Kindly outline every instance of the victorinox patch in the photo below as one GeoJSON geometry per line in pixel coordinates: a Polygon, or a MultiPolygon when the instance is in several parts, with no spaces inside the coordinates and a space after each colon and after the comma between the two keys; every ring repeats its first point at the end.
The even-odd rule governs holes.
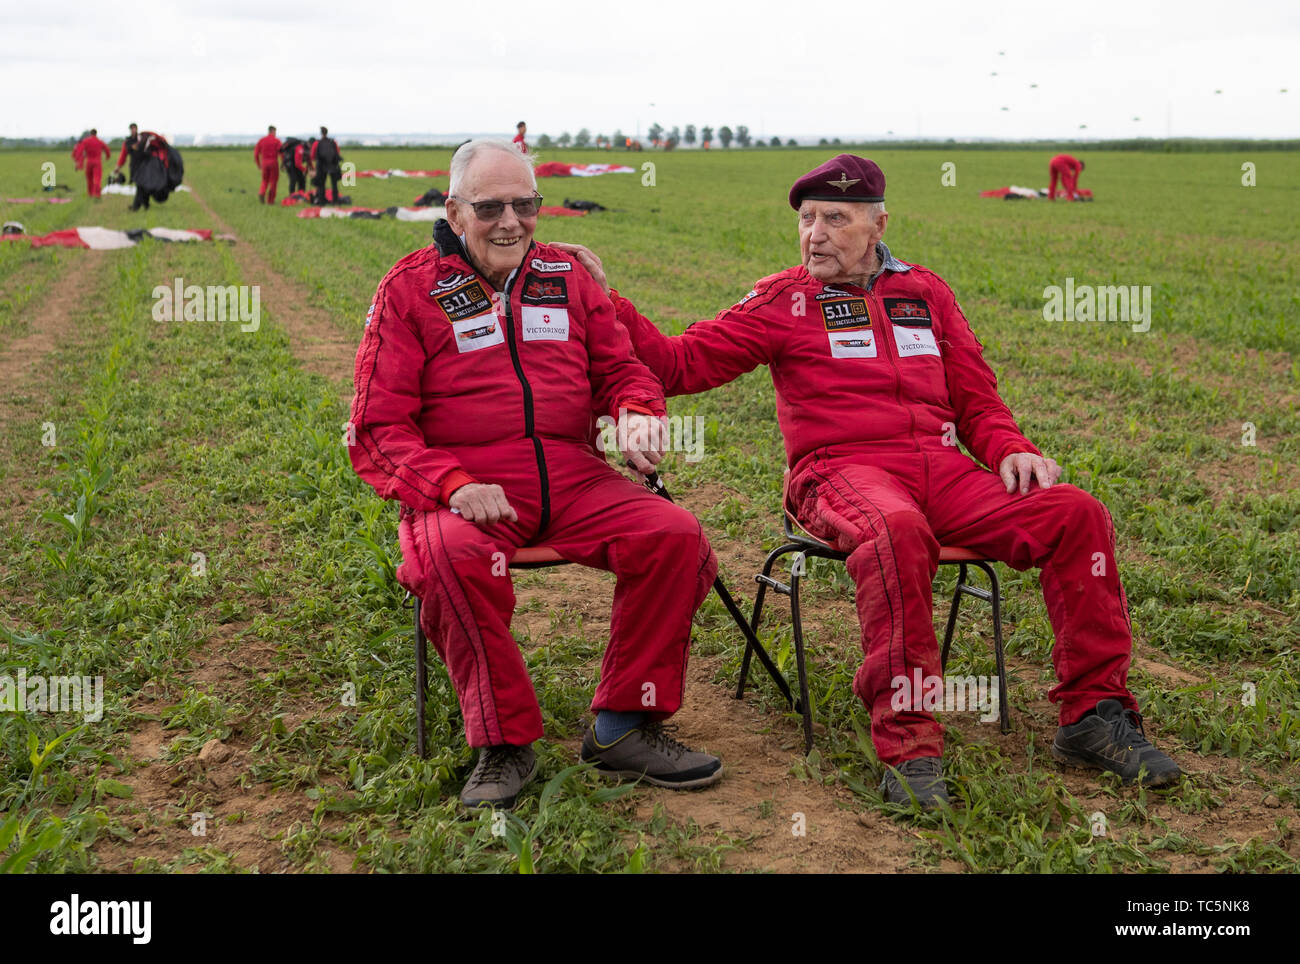
{"type": "Polygon", "coordinates": [[[924,355],[941,356],[932,328],[926,326],[914,325],[892,324],[892,328],[899,357],[903,358],[924,355]]]}
{"type": "Polygon", "coordinates": [[[450,321],[454,322],[488,312],[492,311],[493,306],[479,281],[476,280],[443,294],[435,294],[434,299],[447,316],[450,321]]]}
{"type": "Polygon", "coordinates": [[[526,305],[521,308],[521,324],[524,342],[546,340],[569,341],[569,316],[566,308],[537,307],[526,305]]]}
{"type": "Polygon", "coordinates": [[[888,317],[894,324],[918,327],[932,327],[932,322],[930,310],[927,303],[921,299],[893,298],[884,298],[883,300],[888,317]]]}
{"type": "Polygon", "coordinates": [[[526,278],[521,300],[523,304],[542,305],[559,305],[566,304],[568,300],[566,282],[564,278],[543,278],[530,274],[526,278]]]}

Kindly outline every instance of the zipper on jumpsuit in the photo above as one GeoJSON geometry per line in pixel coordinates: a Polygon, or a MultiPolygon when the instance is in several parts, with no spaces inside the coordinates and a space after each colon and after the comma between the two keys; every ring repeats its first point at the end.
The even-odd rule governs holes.
{"type": "Polygon", "coordinates": [[[539,537],[549,526],[550,514],[548,471],[541,442],[535,433],[533,397],[531,386],[523,371],[515,337],[513,318],[512,295],[513,287],[522,273],[523,261],[507,283],[504,295],[506,311],[506,337],[514,369],[522,388],[524,412],[524,433],[533,443],[539,478],[541,513],[537,533],[539,537]]]}
{"type": "MultiPolygon", "coordinates": [[[[874,290],[876,282],[883,276],[883,273],[870,280],[867,290],[868,296],[877,307],[883,324],[887,323],[889,327],[888,337],[881,337],[880,341],[885,344],[884,349],[889,356],[894,375],[896,404],[903,408],[901,392],[901,371],[898,364],[897,350],[894,328],[883,303],[883,297],[877,296],[874,290]]],[[[909,417],[909,437],[915,451],[920,457],[920,465],[922,472],[923,497],[928,497],[930,482],[930,466],[928,457],[923,453],[916,436],[916,416],[911,406],[906,406],[909,417]]]]}

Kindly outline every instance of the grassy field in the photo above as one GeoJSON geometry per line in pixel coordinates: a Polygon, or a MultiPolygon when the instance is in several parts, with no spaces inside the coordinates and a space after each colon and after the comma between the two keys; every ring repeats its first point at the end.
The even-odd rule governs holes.
{"type": "MultiPolygon", "coordinates": [[[[607,630],[611,579],[575,568],[520,575],[516,628],[544,708],[543,774],[505,823],[459,815],[455,797],[472,763],[445,673],[431,673],[430,758],[415,756],[411,622],[394,579],[397,513],[353,475],[342,442],[355,348],[374,286],[396,259],[428,242],[427,223],[298,220],[292,209],[259,207],[251,152],[186,152],[188,192],[137,215],[123,196],[88,201],[68,159],[31,152],[0,153],[0,199],[38,196],[42,161],[54,160],[74,202],[0,206],[32,234],[71,226],[211,228],[238,241],[96,252],[0,244],[0,486],[11,495],[0,507],[0,674],[104,676],[104,717],[0,712],[0,871],[670,871],[675,870],[1300,871],[1300,705],[1296,653],[1300,622],[1300,218],[1300,169],[1293,154],[1088,154],[1083,184],[1097,193],[1094,205],[980,200],[979,189],[1044,183],[1047,157],[1026,151],[877,153],[889,180],[889,243],[896,256],[934,268],[953,286],[1026,433],[1114,515],[1135,634],[1134,688],[1150,735],[1189,775],[1177,790],[1156,796],[1052,764],[1051,636],[1035,574],[1003,569],[1013,729],[1006,737],[971,714],[945,714],[954,811],[914,820],[881,807],[866,715],[849,685],[861,654],[849,583],[841,566],[814,565],[805,598],[818,748],[803,758],[797,722],[768,683],[730,701],[743,644],[715,598],[700,610],[682,734],[723,756],[729,778],[705,793],[608,788],[573,765],[607,630]],[[262,324],[154,321],[152,289],[179,277],[187,284],[260,286],[262,324]],[[1043,320],[1044,288],[1073,284],[1151,286],[1151,325],[1043,320]],[[1243,162],[1256,163],[1257,187],[1241,185],[1243,162]],[[940,184],[946,162],[955,163],[956,187],[940,184]]],[[[613,211],[539,223],[539,239],[582,241],[602,254],[612,283],[671,332],[738,300],[756,279],[798,261],[788,185],[829,151],[770,150],[636,155],[557,152],[552,159],[654,163],[653,173],[540,182],[548,201],[595,199],[613,211]]],[[[753,573],[776,538],[783,455],[768,375],[762,369],[708,395],[671,401],[670,412],[704,416],[708,431],[703,461],[671,460],[665,476],[675,496],[704,520],[734,593],[752,599],[753,573]]],[[[992,672],[987,613],[971,606],[960,623],[953,669],[992,672]]],[[[346,191],[362,206],[405,204],[438,180],[362,180],[346,191]]],[[[345,151],[361,167],[447,168],[447,151],[345,151]]],[[[790,630],[774,606],[763,631],[784,667],[793,669],[790,630]]]]}

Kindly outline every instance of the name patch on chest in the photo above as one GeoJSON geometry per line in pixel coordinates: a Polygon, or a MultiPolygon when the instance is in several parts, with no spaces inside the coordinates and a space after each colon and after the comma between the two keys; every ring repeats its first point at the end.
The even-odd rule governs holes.
{"type": "Polygon", "coordinates": [[[877,358],[877,349],[866,299],[849,297],[822,301],[819,306],[822,313],[832,358],[877,358]]]}
{"type": "Polygon", "coordinates": [[[501,320],[493,312],[479,316],[451,322],[458,351],[462,353],[486,348],[505,343],[501,320]]]}
{"type": "Polygon", "coordinates": [[[569,337],[569,316],[566,308],[539,307],[524,304],[521,309],[521,324],[524,341],[539,341],[544,340],[567,341],[569,337]]]}
{"type": "Polygon", "coordinates": [[[454,322],[493,310],[492,302],[485,292],[480,282],[475,280],[442,294],[435,294],[434,299],[447,316],[450,321],[454,322]]]}
{"type": "Polygon", "coordinates": [[[521,296],[522,303],[526,305],[560,305],[567,304],[568,298],[566,282],[564,278],[542,278],[531,274],[526,278],[524,290],[521,296]]]}

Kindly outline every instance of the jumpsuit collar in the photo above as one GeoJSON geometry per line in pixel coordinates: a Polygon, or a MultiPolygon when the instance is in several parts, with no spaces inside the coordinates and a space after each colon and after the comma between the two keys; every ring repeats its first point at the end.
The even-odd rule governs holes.
{"type": "Polygon", "coordinates": [[[880,266],[868,281],[866,288],[868,292],[872,290],[877,279],[886,271],[901,273],[910,272],[911,266],[904,263],[893,257],[887,246],[881,240],[876,243],[876,251],[880,266]]]}
{"type": "MultiPolygon", "coordinates": [[[[470,257],[461,239],[444,217],[434,222],[433,238],[440,256],[457,256],[486,280],[487,275],[475,263],[470,257]]],[[[511,282],[520,269],[516,266],[507,277],[504,288],[509,289],[511,282]]],[[[533,238],[524,256],[525,261],[537,244],[533,238]]]]}

